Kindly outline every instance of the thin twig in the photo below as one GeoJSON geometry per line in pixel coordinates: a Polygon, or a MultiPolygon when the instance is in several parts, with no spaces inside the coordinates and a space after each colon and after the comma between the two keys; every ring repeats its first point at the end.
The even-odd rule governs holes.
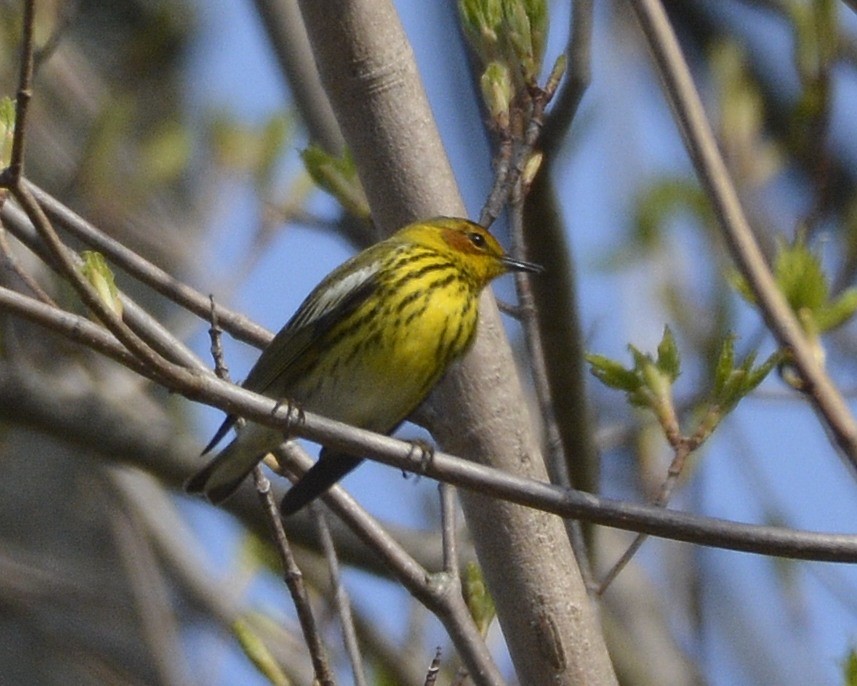
{"type": "Polygon", "coordinates": [[[158,680],[164,683],[183,684],[192,684],[190,669],[181,651],[176,651],[175,646],[182,638],[175,606],[172,600],[172,587],[158,561],[144,525],[139,519],[133,509],[128,509],[126,503],[122,503],[122,507],[107,517],[121,568],[128,582],[139,618],[141,631],[148,650],[158,671],[158,680]]]}
{"type": "Polygon", "coordinates": [[[28,272],[24,270],[20,263],[13,253],[7,237],[5,225],[0,217],[0,253],[7,268],[16,275],[31,293],[42,302],[53,307],[58,307],[57,303],[50,296],[28,272]]]}
{"type": "MultiPolygon", "coordinates": [[[[364,510],[338,485],[320,497],[347,526],[379,555],[399,582],[440,620],[476,683],[482,686],[503,686],[504,682],[483,640],[471,618],[456,580],[445,573],[431,574],[414,560],[376,520],[364,510]]],[[[286,444],[278,449],[278,457],[282,456],[281,463],[286,471],[296,478],[313,463],[307,456],[290,452],[290,446],[286,444]]],[[[408,448],[408,465],[427,464],[421,451],[415,450],[412,443],[404,443],[408,448]]]]}
{"type": "MultiPolygon", "coordinates": [[[[540,329],[535,316],[535,304],[529,276],[517,271],[514,277],[519,306],[523,314],[521,319],[533,383],[545,432],[546,466],[552,482],[561,485],[569,485],[567,475],[561,473],[561,466],[567,464],[564,446],[556,416],[540,329]]],[[[568,520],[567,525],[569,539],[584,582],[589,589],[594,585],[590,563],[578,520],[568,520]]],[[[517,193],[510,208],[510,232],[515,253],[523,257],[527,254],[524,242],[523,211],[523,198],[517,193]]]]}
{"type": "Polygon", "coordinates": [[[16,183],[21,179],[24,171],[24,155],[28,117],[29,104],[32,97],[32,84],[34,60],[34,40],[35,0],[26,0],[24,4],[23,19],[23,35],[16,106],[15,125],[13,136],[13,144],[10,159],[10,164],[7,170],[9,184],[16,183]]]}
{"type": "Polygon", "coordinates": [[[441,526],[443,550],[443,568],[445,573],[459,582],[459,559],[457,546],[456,523],[456,510],[455,491],[454,487],[446,483],[440,483],[439,492],[441,511],[441,526]]]}
{"type": "Polygon", "coordinates": [[[270,487],[270,483],[260,466],[256,466],[253,471],[256,489],[270,525],[284,573],[283,577],[291,595],[302,631],[308,648],[317,680],[325,686],[335,686],[336,682],[329,664],[323,642],[316,626],[307,591],[303,581],[303,576],[294,558],[283,527],[278,507],[270,487]]]}
{"type": "Polygon", "coordinates": [[[488,229],[501,213],[505,205],[508,194],[507,182],[512,164],[513,149],[512,138],[508,127],[504,127],[499,133],[499,143],[497,152],[494,157],[494,178],[492,188],[479,217],[479,223],[488,229]]]}
{"type": "MultiPolygon", "coordinates": [[[[285,583],[291,595],[316,676],[320,683],[332,686],[335,683],[315,620],[303,580],[302,574],[292,554],[271,489],[269,480],[265,476],[261,466],[257,465],[252,472],[258,495],[273,535],[273,541],[282,565],[285,583]]],[[[211,353],[214,360],[216,377],[222,380],[230,381],[221,341],[222,330],[219,325],[214,298],[211,297],[210,326],[211,353]]]]}
{"type": "Polygon", "coordinates": [[[435,686],[440,670],[441,648],[438,646],[426,674],[425,683],[424,681],[425,686],[435,686]]]}
{"type": "MultiPolygon", "coordinates": [[[[119,293],[123,306],[123,321],[159,353],[172,361],[185,367],[207,372],[208,368],[199,359],[183,342],[178,339],[157,319],[153,317],[126,293],[121,291],[119,293]]],[[[2,208],[2,218],[10,233],[42,260],[44,264],[59,274],[60,270],[59,265],[38,235],[26,214],[16,206],[9,204],[2,208]]],[[[68,253],[76,267],[83,263],[82,258],[69,248],[68,253]]]]}
{"type": "Polygon", "coordinates": [[[71,252],[59,238],[48,219],[35,199],[20,179],[16,179],[9,189],[29,218],[56,261],[62,275],[74,288],[84,303],[96,316],[132,354],[139,358],[151,371],[154,378],[160,382],[169,377],[179,368],[160,355],[130,329],[114,311],[100,298],[95,290],[76,268],[71,252]]]}
{"type": "Polygon", "coordinates": [[[479,223],[487,228],[495,221],[514,192],[532,154],[543,125],[545,109],[552,99],[559,82],[551,80],[544,89],[533,85],[526,94],[521,94],[512,105],[512,116],[518,120],[511,128],[504,128],[500,133],[500,142],[494,163],[495,168],[494,183],[480,215],[479,223]],[[520,128],[524,133],[518,137],[512,136],[511,131],[520,128]]]}
{"type": "Polygon", "coordinates": [[[315,524],[321,548],[327,562],[335,606],[340,619],[345,647],[351,664],[353,680],[356,686],[367,686],[364,664],[352,612],[350,599],[342,581],[338,557],[324,511],[317,503],[313,502],[309,507],[311,516],[315,524]]]}
{"type": "MultiPolygon", "coordinates": [[[[568,480],[560,471],[560,466],[567,464],[561,432],[557,421],[540,328],[535,313],[535,301],[529,276],[522,273],[515,273],[515,284],[519,309],[533,382],[544,427],[547,469],[552,481],[557,484],[568,485],[568,480]]],[[[525,259],[528,253],[524,235],[524,203],[528,190],[523,173],[526,164],[539,139],[546,107],[550,101],[557,87],[555,83],[550,83],[545,89],[533,88],[529,91],[529,106],[518,110],[516,114],[521,120],[517,128],[523,129],[525,134],[516,151],[515,170],[506,198],[509,202],[509,225],[512,242],[513,253],[525,259]]],[[[578,521],[570,519],[567,523],[568,536],[585,585],[590,589],[593,583],[592,572],[578,521]]]]}
{"type": "MultiPolygon", "coordinates": [[[[667,506],[688,457],[699,446],[686,439],[682,438],[674,445],[674,456],[668,468],[667,475],[657,496],[652,503],[653,506],[662,508],[667,506]]],[[[604,576],[595,592],[597,596],[603,595],[618,575],[628,564],[649,536],[641,533],[637,535],[625,551],[604,576]]]]}
{"type": "Polygon", "coordinates": [[[563,81],[554,100],[550,113],[546,116],[540,140],[540,147],[545,150],[556,150],[572,124],[583,96],[591,80],[591,51],[593,27],[593,0],[573,0],[570,15],[569,39],[566,48],[566,54],[568,63],[567,76],[563,81]]]}

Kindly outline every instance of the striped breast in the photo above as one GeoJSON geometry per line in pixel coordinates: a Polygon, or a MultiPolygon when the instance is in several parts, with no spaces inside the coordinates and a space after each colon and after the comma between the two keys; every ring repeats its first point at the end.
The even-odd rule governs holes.
{"type": "Polygon", "coordinates": [[[430,248],[409,246],[393,255],[390,268],[385,267],[376,294],[326,334],[325,349],[340,349],[342,354],[321,356],[318,360],[318,373],[309,374],[316,379],[311,385],[298,381],[293,396],[308,410],[379,432],[389,432],[410,414],[431,390],[452,362],[465,353],[475,336],[479,287],[464,277],[455,263],[430,248]]]}

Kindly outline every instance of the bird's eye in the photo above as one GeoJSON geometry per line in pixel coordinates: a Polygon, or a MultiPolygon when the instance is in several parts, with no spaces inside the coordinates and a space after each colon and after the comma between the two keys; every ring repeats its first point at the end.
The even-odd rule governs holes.
{"type": "Polygon", "coordinates": [[[485,247],[486,243],[485,238],[482,234],[476,232],[472,232],[468,234],[468,238],[474,246],[481,249],[485,247]]]}

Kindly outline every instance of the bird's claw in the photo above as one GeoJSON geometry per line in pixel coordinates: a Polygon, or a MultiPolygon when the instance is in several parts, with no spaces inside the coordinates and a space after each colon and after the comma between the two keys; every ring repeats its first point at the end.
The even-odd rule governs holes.
{"type": "Polygon", "coordinates": [[[286,423],[283,433],[288,437],[291,428],[301,425],[305,422],[305,414],[301,405],[295,401],[287,398],[277,400],[272,413],[277,413],[284,405],[286,409],[286,423]]]}

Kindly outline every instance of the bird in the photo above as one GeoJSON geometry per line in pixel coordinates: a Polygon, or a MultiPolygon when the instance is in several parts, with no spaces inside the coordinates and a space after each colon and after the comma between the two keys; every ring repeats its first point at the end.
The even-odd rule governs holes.
{"type": "MultiPolygon", "coordinates": [[[[511,257],[485,228],[465,218],[435,217],[408,225],[352,257],[334,270],[317,285],[264,350],[242,384],[244,388],[350,425],[390,435],[421,403],[453,363],[469,351],[477,331],[479,294],[495,278],[510,271],[541,272],[541,266],[511,257]]],[[[205,494],[215,505],[228,499],[262,458],[285,440],[281,431],[250,422],[218,455],[186,481],[185,491],[205,494]]],[[[279,507],[283,517],[297,512],[355,468],[364,458],[322,448],[317,462],[288,490],[279,507]]],[[[238,416],[230,413],[201,454],[208,455],[236,423],[238,416]]]]}

